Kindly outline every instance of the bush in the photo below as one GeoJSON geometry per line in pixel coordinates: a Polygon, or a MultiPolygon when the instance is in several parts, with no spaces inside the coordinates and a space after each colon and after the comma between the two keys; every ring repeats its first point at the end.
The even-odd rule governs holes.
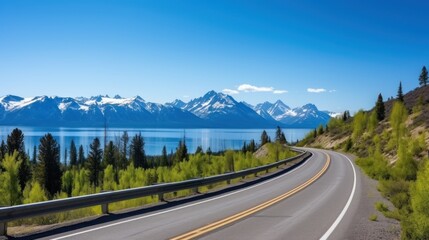
{"type": "Polygon", "coordinates": [[[378,216],[376,214],[372,214],[371,216],[370,214],[369,220],[372,221],[377,221],[378,216]]]}

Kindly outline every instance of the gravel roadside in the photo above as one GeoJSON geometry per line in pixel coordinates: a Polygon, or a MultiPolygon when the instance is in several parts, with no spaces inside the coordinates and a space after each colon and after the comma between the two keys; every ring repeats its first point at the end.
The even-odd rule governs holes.
{"type": "MultiPolygon", "coordinates": [[[[378,182],[370,178],[364,173],[360,167],[356,167],[356,171],[359,171],[361,176],[362,195],[359,203],[358,210],[353,218],[351,226],[353,226],[348,230],[346,239],[361,240],[377,239],[382,240],[396,240],[400,239],[400,223],[394,219],[387,218],[381,213],[375,209],[375,202],[382,202],[387,205],[391,209],[395,208],[390,202],[381,196],[380,192],[377,189],[378,182]],[[370,216],[375,214],[377,217],[375,221],[370,221],[370,216]]],[[[346,154],[350,159],[355,160],[355,156],[348,154],[346,154]]]]}

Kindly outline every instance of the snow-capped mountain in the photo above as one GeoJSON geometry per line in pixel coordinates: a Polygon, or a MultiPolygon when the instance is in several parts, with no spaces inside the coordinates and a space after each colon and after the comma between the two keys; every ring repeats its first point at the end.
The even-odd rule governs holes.
{"type": "Polygon", "coordinates": [[[206,126],[202,120],[191,113],[176,107],[148,102],[138,96],[131,98],[122,98],[118,96],[111,98],[108,96],[96,96],[88,98],[83,97],[73,98],[51,97],[46,96],[30,98],[24,98],[10,95],[0,98],[0,124],[5,125],[58,126],[103,126],[106,121],[109,126],[131,126],[154,127],[185,127],[194,126],[201,127],[206,126]]]}
{"type": "Polygon", "coordinates": [[[265,102],[257,105],[253,108],[257,113],[266,119],[273,119],[281,123],[286,127],[307,128],[314,128],[322,124],[323,125],[327,124],[327,123],[331,117],[330,115],[323,111],[319,111],[314,104],[309,104],[299,107],[292,109],[281,101],[279,99],[276,103],[265,102]]]}
{"type": "Polygon", "coordinates": [[[216,125],[227,127],[255,127],[276,126],[273,123],[268,121],[260,116],[252,109],[246,105],[240,102],[238,102],[230,96],[222,93],[218,93],[214,91],[210,91],[200,98],[196,98],[187,103],[182,109],[190,112],[197,116],[210,122],[216,125]]]}
{"type": "Polygon", "coordinates": [[[55,97],[42,96],[27,98],[11,95],[0,97],[0,125],[56,126],[97,127],[102,127],[106,122],[109,126],[118,127],[172,127],[187,128],[196,127],[219,128],[273,128],[277,126],[308,128],[314,128],[321,124],[326,124],[330,117],[328,113],[319,110],[312,103],[299,108],[292,109],[281,101],[273,103],[267,102],[253,106],[244,102],[238,102],[231,96],[221,93],[210,91],[203,96],[192,100],[187,103],[180,100],[164,104],[148,102],[138,96],[130,98],[124,98],[117,95],[113,97],[106,96],[80,97],[73,98],[67,97],[55,97]]]}

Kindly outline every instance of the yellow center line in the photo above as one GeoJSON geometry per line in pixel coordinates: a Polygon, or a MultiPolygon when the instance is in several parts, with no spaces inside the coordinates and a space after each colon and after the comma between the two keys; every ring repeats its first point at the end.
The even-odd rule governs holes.
{"type": "Polygon", "coordinates": [[[329,155],[325,153],[327,159],[322,169],[314,176],[302,184],[287,192],[279,196],[265,202],[249,209],[236,214],[221,220],[215,222],[194,230],[173,238],[170,240],[184,240],[193,239],[200,236],[237,221],[248,216],[271,206],[293,195],[307,187],[314,182],[324,174],[328,168],[331,160],[329,155]]]}

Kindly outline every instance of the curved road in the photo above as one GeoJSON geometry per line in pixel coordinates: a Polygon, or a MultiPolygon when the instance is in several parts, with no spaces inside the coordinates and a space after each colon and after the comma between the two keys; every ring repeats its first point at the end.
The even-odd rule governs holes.
{"type": "Polygon", "coordinates": [[[306,149],[314,154],[303,164],[289,172],[266,181],[230,192],[189,202],[179,205],[128,217],[71,230],[47,236],[45,234],[30,236],[31,238],[52,239],[185,239],[189,237],[205,239],[343,239],[348,238],[347,231],[351,226],[354,213],[359,210],[357,208],[360,197],[360,177],[350,161],[343,155],[334,152],[311,149],[306,149]],[[229,219],[232,215],[237,217],[229,219]],[[300,186],[305,188],[301,190],[300,186]]]}

